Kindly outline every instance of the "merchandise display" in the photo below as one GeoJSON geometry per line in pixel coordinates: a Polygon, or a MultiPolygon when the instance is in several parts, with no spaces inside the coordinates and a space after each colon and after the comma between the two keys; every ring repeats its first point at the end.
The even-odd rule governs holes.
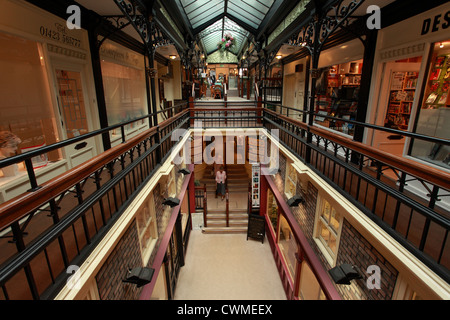
{"type": "Polygon", "coordinates": [[[328,127],[346,134],[353,135],[355,126],[344,121],[346,120],[354,120],[356,117],[363,60],[358,60],[325,68],[322,70],[321,75],[317,81],[316,90],[316,113],[329,116],[343,119],[343,121],[334,120],[319,116],[316,116],[315,120],[317,124],[328,127]]]}

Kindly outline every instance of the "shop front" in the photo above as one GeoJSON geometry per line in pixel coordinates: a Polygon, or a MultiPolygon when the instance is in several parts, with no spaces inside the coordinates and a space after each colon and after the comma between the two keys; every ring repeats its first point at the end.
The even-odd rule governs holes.
{"type": "MultiPolygon", "coordinates": [[[[31,151],[67,139],[85,134],[99,128],[95,102],[87,31],[80,29],[69,30],[64,20],[22,1],[5,1],[0,16],[0,63],[2,71],[0,77],[0,93],[2,100],[0,104],[1,158],[31,151]]],[[[88,138],[77,148],[70,146],[31,159],[39,184],[97,155],[99,151],[98,142],[95,138],[88,138]]],[[[21,164],[0,169],[0,203],[9,199],[29,188],[25,166],[21,164]]]]}
{"type": "MultiPolygon", "coordinates": [[[[449,139],[450,133],[444,125],[448,120],[448,88],[450,81],[449,71],[450,40],[447,30],[450,24],[450,6],[446,4],[400,22],[379,31],[372,83],[367,122],[394,129],[422,134],[444,139],[449,139]]],[[[409,139],[386,132],[369,132],[366,143],[384,151],[401,156],[405,156],[432,166],[449,169],[448,160],[446,165],[445,146],[436,146],[432,143],[409,139]]]]}
{"type": "Polygon", "coordinates": [[[354,133],[354,125],[347,123],[346,120],[356,120],[363,62],[364,50],[364,45],[360,40],[356,39],[324,51],[320,54],[319,65],[320,74],[317,80],[315,89],[316,95],[314,112],[318,114],[314,120],[316,125],[324,127],[348,136],[353,137],[354,133]],[[333,117],[338,119],[325,118],[325,116],[333,117]]]}
{"type": "MultiPolygon", "coordinates": [[[[450,4],[445,4],[385,28],[379,31],[366,123],[374,124],[388,128],[411,133],[415,133],[445,140],[450,139],[450,132],[448,126],[450,114],[448,93],[450,84],[450,39],[448,35],[448,28],[450,24],[450,4]]],[[[446,145],[412,138],[391,132],[385,132],[378,130],[366,130],[365,143],[385,152],[441,170],[448,171],[450,167],[450,146],[446,145]]],[[[425,198],[429,197],[429,191],[418,181],[410,181],[407,187],[417,194],[425,198]]],[[[449,208],[447,200],[443,197],[438,205],[449,208]]],[[[393,180],[398,178],[392,173],[393,180]]]]}

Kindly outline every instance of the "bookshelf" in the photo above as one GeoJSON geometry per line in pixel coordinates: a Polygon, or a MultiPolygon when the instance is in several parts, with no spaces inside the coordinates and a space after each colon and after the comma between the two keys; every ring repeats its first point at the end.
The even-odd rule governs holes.
{"type": "Polygon", "coordinates": [[[411,112],[418,79],[418,72],[393,72],[392,74],[389,98],[389,102],[386,114],[385,123],[385,127],[389,127],[406,131],[409,125],[411,112]]]}
{"type": "MultiPolygon", "coordinates": [[[[322,115],[327,115],[345,120],[352,120],[356,118],[356,115],[361,78],[362,60],[361,60],[329,67],[326,76],[326,89],[318,92],[316,102],[316,112],[322,115]]],[[[315,119],[319,124],[344,133],[352,135],[354,130],[354,126],[343,121],[335,121],[329,120],[321,116],[316,116],[315,119]]]]}

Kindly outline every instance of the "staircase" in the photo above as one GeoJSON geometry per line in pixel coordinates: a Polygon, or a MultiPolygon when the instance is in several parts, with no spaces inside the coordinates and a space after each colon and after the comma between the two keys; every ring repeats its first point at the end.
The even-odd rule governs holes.
{"type": "MultiPolygon", "coordinates": [[[[243,165],[227,165],[228,204],[226,199],[222,200],[221,197],[215,198],[215,178],[206,174],[204,178],[200,181],[202,185],[206,184],[208,207],[206,221],[207,227],[203,227],[202,233],[247,233],[248,219],[247,207],[248,197],[248,188],[250,179],[243,165]],[[227,223],[227,206],[228,208],[228,228],[227,223]]],[[[212,169],[212,165],[205,170],[208,174],[212,169]]]]}

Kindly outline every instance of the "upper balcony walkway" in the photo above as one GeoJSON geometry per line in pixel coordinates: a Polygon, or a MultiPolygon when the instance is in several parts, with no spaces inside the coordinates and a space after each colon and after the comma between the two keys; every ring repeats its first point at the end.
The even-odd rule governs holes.
{"type": "MultiPolygon", "coordinates": [[[[289,117],[303,111],[280,106],[276,112],[265,107],[261,101],[253,100],[242,105],[230,100],[215,106],[207,106],[191,101],[182,105],[181,111],[171,118],[128,140],[124,137],[124,127],[130,123],[141,120],[152,115],[133,120],[39,149],[32,152],[0,160],[0,168],[24,161],[28,169],[30,190],[0,205],[1,257],[0,282],[2,299],[43,299],[53,297],[65,283],[68,274],[64,272],[69,265],[82,263],[153,175],[165,163],[177,141],[170,138],[175,129],[192,129],[197,121],[202,121],[201,128],[263,128],[271,132],[278,130],[280,143],[352,203],[422,262],[448,283],[450,279],[450,255],[448,233],[450,226],[450,215],[446,203],[450,190],[450,175],[445,172],[381,152],[371,147],[315,126],[311,126],[289,117]],[[32,157],[73,144],[78,144],[88,137],[109,135],[113,129],[120,129],[123,135],[123,142],[88,161],[49,181],[38,183],[31,162],[32,157]],[[426,197],[417,196],[409,187],[415,180],[428,191],[426,197]],[[26,286],[16,286],[17,280],[26,286]]],[[[442,144],[450,145],[450,141],[382,128],[349,120],[355,125],[364,127],[368,130],[381,130],[442,144]]]]}

